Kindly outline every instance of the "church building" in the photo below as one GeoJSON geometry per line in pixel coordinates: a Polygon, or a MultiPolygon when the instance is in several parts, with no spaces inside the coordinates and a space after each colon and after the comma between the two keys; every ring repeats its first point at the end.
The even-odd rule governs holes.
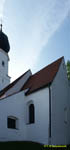
{"type": "Polygon", "coordinates": [[[40,143],[45,144],[57,144],[61,145],[70,144],[70,85],[68,80],[67,75],[66,67],[64,57],[62,57],[55,61],[50,64],[36,73],[32,74],[31,70],[27,70],[27,72],[26,72],[10,84],[10,78],[8,75],[8,67],[9,57],[8,52],[9,54],[10,46],[9,41],[7,35],[4,34],[2,30],[2,26],[1,25],[0,34],[0,141],[31,141],[40,143]]]}

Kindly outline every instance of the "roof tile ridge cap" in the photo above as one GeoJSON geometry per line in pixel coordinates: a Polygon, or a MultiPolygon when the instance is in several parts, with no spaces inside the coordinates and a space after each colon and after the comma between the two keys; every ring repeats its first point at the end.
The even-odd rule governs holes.
{"type": "Polygon", "coordinates": [[[38,71],[31,76],[34,76],[35,75],[46,68],[60,60],[62,61],[63,58],[64,60],[64,56],[63,56],[59,58],[46,66],[38,71]]]}
{"type": "Polygon", "coordinates": [[[54,76],[54,77],[51,82],[52,83],[59,70],[61,63],[64,58],[64,56],[63,56],[59,59],[58,60],[58,61],[61,60],[58,67],[57,71],[54,76]]]}

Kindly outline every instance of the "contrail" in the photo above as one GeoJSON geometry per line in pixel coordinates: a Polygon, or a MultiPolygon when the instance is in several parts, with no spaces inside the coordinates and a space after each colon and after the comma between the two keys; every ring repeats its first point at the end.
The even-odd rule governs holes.
{"type": "Polygon", "coordinates": [[[67,16],[70,10],[70,0],[23,0],[23,18],[24,22],[23,27],[23,39],[24,45],[23,43],[24,55],[24,63],[26,63],[27,61],[28,67],[34,67],[34,63],[35,65],[37,61],[39,57],[38,57],[40,53],[43,48],[47,43],[49,39],[54,33],[61,25],[67,16]]]}
{"type": "Polygon", "coordinates": [[[0,0],[0,20],[4,19],[3,18],[4,5],[6,0],[0,0]]]}
{"type": "MultiPolygon", "coordinates": [[[[48,42],[50,37],[57,31],[62,24],[63,22],[70,12],[70,0],[20,0],[20,6],[22,1],[23,3],[23,9],[21,19],[22,17],[21,21],[23,24],[22,35],[20,37],[22,36],[23,45],[22,46],[20,45],[22,55],[20,61],[20,65],[23,64],[24,64],[24,70],[28,69],[29,68],[33,69],[35,64],[36,64],[39,58],[39,56],[42,50],[44,51],[44,46],[47,45],[48,42]]],[[[4,5],[6,1],[7,0],[0,0],[0,18],[2,19],[4,14],[3,13],[4,9],[4,5]]],[[[13,2],[13,6],[14,4],[14,0],[12,0],[13,2]]],[[[16,13],[19,13],[19,9],[18,12],[16,13]]],[[[17,3],[17,0],[16,1],[17,3]]],[[[17,5],[16,6],[17,8],[17,5]]]]}

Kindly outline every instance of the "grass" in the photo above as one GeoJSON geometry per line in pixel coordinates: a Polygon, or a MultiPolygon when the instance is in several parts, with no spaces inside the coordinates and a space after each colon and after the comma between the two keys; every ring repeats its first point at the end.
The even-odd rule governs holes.
{"type": "Polygon", "coordinates": [[[29,142],[25,141],[23,142],[0,142],[0,150],[35,150],[33,149],[38,150],[43,150],[44,149],[43,145],[33,142],[29,142]]]}
{"type": "Polygon", "coordinates": [[[21,141],[23,142],[0,142],[0,150],[35,150],[33,149],[38,150],[52,150],[50,149],[55,150],[70,150],[70,145],[67,146],[67,148],[58,148],[48,147],[44,147],[44,145],[38,143],[26,141],[21,141]]]}

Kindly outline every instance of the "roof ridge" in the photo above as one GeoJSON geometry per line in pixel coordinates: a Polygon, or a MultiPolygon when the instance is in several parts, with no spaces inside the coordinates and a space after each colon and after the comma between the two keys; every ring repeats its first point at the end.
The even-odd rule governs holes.
{"type": "Polygon", "coordinates": [[[32,75],[33,76],[46,68],[59,61],[60,60],[61,60],[65,57],[63,56],[61,57],[49,64],[43,68],[41,69],[37,72],[32,75]]]}

